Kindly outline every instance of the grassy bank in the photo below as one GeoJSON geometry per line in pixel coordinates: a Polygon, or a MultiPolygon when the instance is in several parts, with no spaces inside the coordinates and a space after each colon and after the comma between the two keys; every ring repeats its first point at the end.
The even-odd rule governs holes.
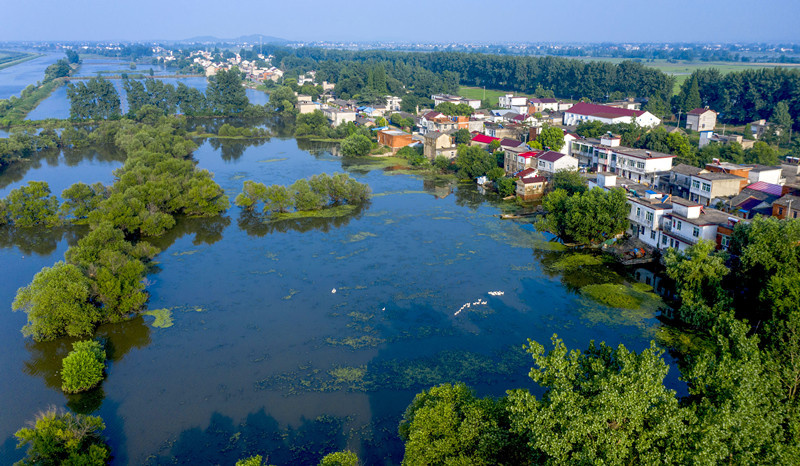
{"type": "Polygon", "coordinates": [[[8,104],[7,108],[0,109],[0,126],[10,126],[12,123],[24,120],[28,113],[32,111],[40,102],[47,98],[58,88],[66,83],[65,79],[59,78],[42,85],[28,93],[23,91],[22,96],[18,98],[13,97],[7,100],[8,104]]]}
{"type": "Polygon", "coordinates": [[[26,55],[15,60],[3,63],[0,63],[0,70],[26,62],[42,56],[41,54],[26,54],[26,55]]]}

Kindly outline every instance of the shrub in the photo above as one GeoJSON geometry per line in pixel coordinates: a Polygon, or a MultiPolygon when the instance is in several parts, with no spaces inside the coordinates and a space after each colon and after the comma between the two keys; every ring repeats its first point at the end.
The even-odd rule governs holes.
{"type": "Polygon", "coordinates": [[[73,343],[73,350],[62,361],[62,390],[67,393],[76,393],[88,390],[97,385],[103,378],[106,355],[100,343],[96,341],[89,340],[73,343]]]}
{"type": "Polygon", "coordinates": [[[101,435],[106,426],[100,417],[60,412],[51,407],[48,411],[38,414],[32,427],[24,428],[16,432],[15,436],[18,440],[18,449],[28,445],[26,456],[19,464],[39,464],[46,465],[53,464],[88,465],[106,465],[110,458],[109,449],[101,435]]]}

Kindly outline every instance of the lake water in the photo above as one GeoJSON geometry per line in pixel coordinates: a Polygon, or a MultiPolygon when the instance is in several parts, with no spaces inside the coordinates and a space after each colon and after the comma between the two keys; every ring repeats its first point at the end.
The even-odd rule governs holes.
{"type": "Polygon", "coordinates": [[[34,84],[44,78],[44,72],[47,67],[65,56],[62,54],[46,54],[40,57],[0,70],[0,99],[7,99],[12,96],[19,96],[21,91],[29,85],[34,84]]]}
{"type": "MultiPolygon", "coordinates": [[[[168,328],[153,328],[153,317],[143,315],[123,324],[102,326],[97,335],[107,341],[111,360],[103,385],[85,396],[65,396],[60,390],[60,360],[69,351],[69,342],[35,343],[22,337],[25,314],[9,310],[17,288],[27,285],[42,267],[53,265],[85,230],[0,232],[0,301],[7,312],[0,313],[0,401],[0,464],[20,459],[12,433],[50,404],[104,417],[116,464],[232,464],[239,458],[257,453],[269,456],[269,464],[316,464],[324,453],[351,447],[366,464],[398,464],[403,456],[396,425],[415,393],[437,383],[465,381],[483,395],[502,395],[507,389],[524,387],[539,392],[527,376],[532,360],[520,350],[528,337],[546,344],[555,332],[572,348],[585,349],[592,339],[637,350],[645,349],[658,326],[654,306],[626,312],[597,305],[580,294],[579,287],[596,282],[627,282],[619,269],[604,264],[563,272],[552,265],[572,252],[560,252],[528,224],[498,219],[499,206],[471,186],[394,172],[379,162],[367,163],[334,157],[322,146],[276,138],[260,144],[207,141],[194,153],[200,167],[210,170],[232,199],[240,191],[244,180],[285,184],[310,175],[345,171],[371,187],[374,196],[370,204],[347,218],[268,222],[245,215],[234,206],[221,218],[181,220],[172,232],[152,242],[162,249],[148,278],[149,309],[169,309],[175,324],[168,328]]],[[[47,180],[57,193],[73,181],[111,183],[111,171],[121,163],[118,157],[89,152],[82,154],[52,154],[24,169],[0,176],[0,196],[30,180],[47,180]]],[[[666,384],[684,394],[673,366],[666,384]]]]}

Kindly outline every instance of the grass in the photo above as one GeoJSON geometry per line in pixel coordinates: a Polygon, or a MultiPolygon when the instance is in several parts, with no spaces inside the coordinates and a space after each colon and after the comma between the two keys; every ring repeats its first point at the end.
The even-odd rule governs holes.
{"type": "Polygon", "coordinates": [[[283,213],[276,213],[270,216],[269,220],[278,221],[283,220],[309,218],[330,218],[343,217],[351,214],[357,210],[360,206],[347,204],[338,206],[326,208],[318,210],[302,211],[283,213]]]}
{"type": "Polygon", "coordinates": [[[552,269],[559,271],[571,270],[585,266],[601,265],[603,263],[601,259],[593,255],[577,253],[562,257],[551,265],[552,269]]]}
{"type": "Polygon", "coordinates": [[[641,306],[641,299],[631,292],[632,289],[622,284],[595,284],[584,286],[581,290],[581,292],[595,301],[609,307],[625,309],[635,309],[641,306]]]}

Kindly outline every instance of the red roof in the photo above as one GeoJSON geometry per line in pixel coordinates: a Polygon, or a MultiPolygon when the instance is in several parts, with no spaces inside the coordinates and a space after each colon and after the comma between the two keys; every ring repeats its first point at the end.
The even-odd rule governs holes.
{"type": "Polygon", "coordinates": [[[429,120],[431,120],[435,118],[440,116],[444,116],[441,112],[435,111],[431,111],[424,114],[423,117],[429,120]]]}
{"type": "Polygon", "coordinates": [[[517,176],[521,178],[525,178],[527,176],[536,174],[536,169],[532,168],[529,168],[522,170],[517,173],[517,176]]]}
{"type": "Polygon", "coordinates": [[[471,139],[473,142],[489,144],[494,141],[499,141],[499,138],[492,137],[482,134],[478,134],[471,139]]]}
{"type": "Polygon", "coordinates": [[[706,108],[695,108],[689,112],[689,114],[696,115],[701,115],[706,112],[710,111],[712,112],[714,111],[706,108]]]}
{"type": "Polygon", "coordinates": [[[525,152],[518,155],[521,157],[528,158],[532,157],[536,157],[540,152],[534,151],[527,151],[529,152],[525,152]]]}
{"type": "Polygon", "coordinates": [[[760,181],[747,186],[747,188],[775,196],[782,196],[782,186],[778,185],[760,181]]]}
{"type": "Polygon", "coordinates": [[[606,118],[631,117],[637,117],[645,113],[644,111],[639,111],[601,105],[580,102],[572,106],[566,113],[568,113],[606,118]]]}
{"type": "Polygon", "coordinates": [[[518,147],[523,143],[520,141],[508,138],[505,138],[501,140],[501,146],[518,147]]]}
{"type": "Polygon", "coordinates": [[[565,156],[566,155],[558,152],[550,151],[548,151],[538,156],[538,159],[550,162],[554,162],[565,156]]]}
{"type": "Polygon", "coordinates": [[[529,184],[546,182],[547,178],[543,176],[531,176],[529,177],[521,177],[520,179],[523,183],[524,184],[529,184]]]}

